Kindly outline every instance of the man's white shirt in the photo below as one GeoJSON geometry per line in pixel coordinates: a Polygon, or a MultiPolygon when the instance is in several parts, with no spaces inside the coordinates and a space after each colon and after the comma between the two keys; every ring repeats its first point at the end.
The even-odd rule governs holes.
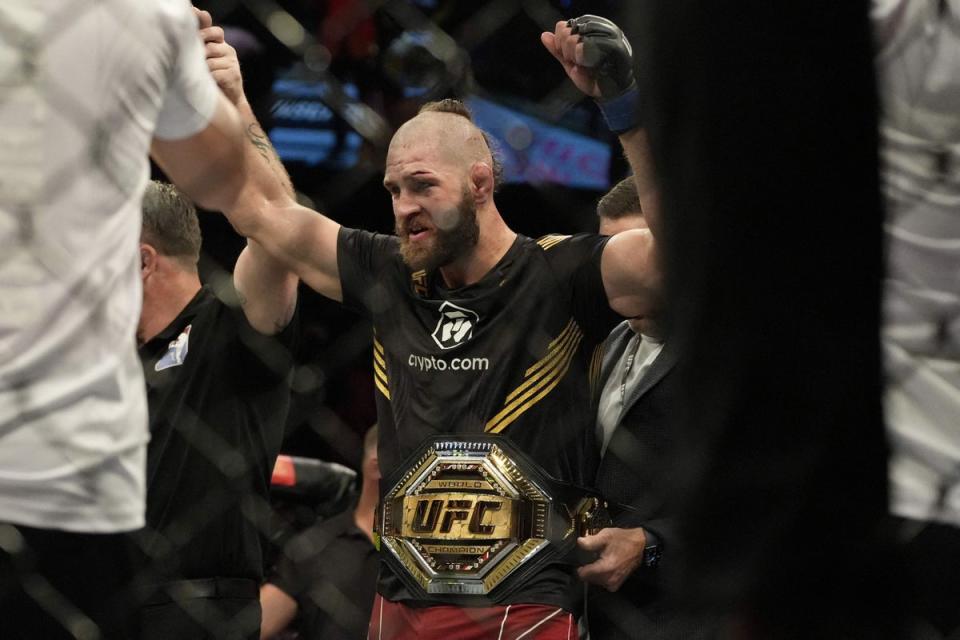
{"type": "Polygon", "coordinates": [[[87,532],[117,532],[143,525],[145,493],[145,448],[148,438],[144,384],[134,338],[142,301],[139,254],[142,194],[149,176],[148,150],[152,137],[179,139],[201,132],[213,116],[218,91],[206,67],[195,18],[188,0],[133,0],[114,2],[4,0],[0,7],[0,207],[0,520],[30,526],[87,532]]]}
{"type": "Polygon", "coordinates": [[[893,451],[891,462],[891,509],[896,515],[925,520],[936,520],[960,526],[960,0],[874,0],[873,18],[878,46],[877,60],[884,114],[881,126],[884,192],[886,197],[887,278],[885,284],[883,339],[887,380],[885,410],[893,451]]]}
{"type": "Polygon", "coordinates": [[[598,438],[601,443],[601,456],[605,453],[614,432],[622,418],[626,401],[631,398],[631,393],[640,383],[662,350],[663,343],[641,334],[634,333],[606,381],[600,397],[597,420],[598,438]]]}

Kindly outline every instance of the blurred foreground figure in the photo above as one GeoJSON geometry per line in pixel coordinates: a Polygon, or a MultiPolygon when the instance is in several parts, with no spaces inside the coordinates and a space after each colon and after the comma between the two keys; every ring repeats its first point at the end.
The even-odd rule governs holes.
{"type": "Polygon", "coordinates": [[[960,442],[960,1],[876,0],[873,9],[883,110],[881,125],[884,193],[886,200],[887,277],[885,283],[883,339],[887,378],[886,415],[893,451],[891,470],[891,511],[897,518],[911,580],[904,591],[913,603],[913,633],[920,638],[955,637],[960,625],[960,442]]]}
{"type": "Polygon", "coordinates": [[[0,249],[0,638],[127,637],[129,609],[116,595],[130,579],[130,565],[117,534],[143,526],[147,430],[146,407],[134,336],[140,309],[139,256],[140,200],[148,178],[148,149],[190,195],[209,208],[229,208],[240,184],[242,131],[235,109],[220,93],[206,70],[194,16],[186,0],[132,0],[121,2],[4,0],[0,8],[0,249]]]}
{"type": "Polygon", "coordinates": [[[636,58],[643,67],[648,99],[645,110],[662,190],[670,337],[684,355],[679,363],[677,488],[683,498],[679,595],[704,608],[729,616],[731,631],[744,638],[881,638],[900,635],[890,554],[880,534],[887,507],[885,437],[881,409],[879,326],[882,267],[882,211],[878,182],[876,101],[868,2],[821,0],[796,5],[751,1],[731,7],[682,0],[647,4],[636,9],[636,58]]]}

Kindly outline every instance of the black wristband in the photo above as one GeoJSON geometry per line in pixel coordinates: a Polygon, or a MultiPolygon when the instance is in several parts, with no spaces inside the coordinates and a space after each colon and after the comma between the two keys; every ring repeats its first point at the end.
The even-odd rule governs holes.
{"type": "Polygon", "coordinates": [[[640,93],[638,88],[635,86],[619,96],[610,100],[597,100],[598,105],[611,131],[619,135],[640,126],[641,122],[640,111],[640,93]]]}

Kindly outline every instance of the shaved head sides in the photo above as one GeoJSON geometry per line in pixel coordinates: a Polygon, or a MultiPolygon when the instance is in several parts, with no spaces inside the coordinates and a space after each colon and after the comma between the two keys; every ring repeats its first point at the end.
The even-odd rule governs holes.
{"type": "Polygon", "coordinates": [[[503,168],[496,147],[490,137],[475,124],[470,110],[462,101],[454,99],[445,99],[426,103],[418,110],[418,115],[399,128],[393,142],[405,143],[409,140],[433,139],[438,141],[442,151],[453,161],[467,167],[476,162],[482,162],[490,165],[494,179],[494,191],[502,184],[503,168]]]}

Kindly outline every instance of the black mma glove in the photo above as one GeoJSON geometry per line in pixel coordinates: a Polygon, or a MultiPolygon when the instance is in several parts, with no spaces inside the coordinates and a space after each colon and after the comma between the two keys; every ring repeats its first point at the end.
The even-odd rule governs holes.
{"type": "Polygon", "coordinates": [[[601,96],[597,102],[611,130],[619,135],[640,125],[639,109],[640,98],[633,72],[632,47],[619,27],[608,19],[588,14],[567,21],[572,33],[579,36],[583,45],[583,67],[593,69],[601,96]]]}

